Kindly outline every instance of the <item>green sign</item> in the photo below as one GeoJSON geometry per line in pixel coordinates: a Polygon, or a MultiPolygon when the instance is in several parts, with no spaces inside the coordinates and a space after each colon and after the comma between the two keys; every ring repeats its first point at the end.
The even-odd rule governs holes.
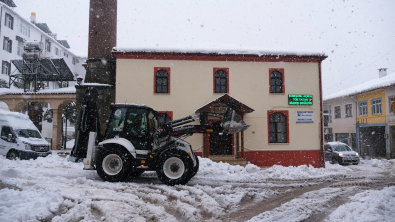
{"type": "Polygon", "coordinates": [[[293,94],[289,94],[288,97],[288,101],[289,105],[313,105],[313,99],[312,95],[303,95],[293,94]]]}

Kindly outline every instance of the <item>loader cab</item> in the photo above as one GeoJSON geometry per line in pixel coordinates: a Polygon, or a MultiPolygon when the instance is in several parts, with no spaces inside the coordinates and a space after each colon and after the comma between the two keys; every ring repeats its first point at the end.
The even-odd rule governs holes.
{"type": "Polygon", "coordinates": [[[109,139],[118,137],[127,139],[132,143],[137,150],[151,150],[152,146],[153,134],[158,127],[158,113],[151,108],[145,106],[129,105],[112,105],[111,107],[112,111],[107,129],[105,135],[105,139],[109,139]]]}

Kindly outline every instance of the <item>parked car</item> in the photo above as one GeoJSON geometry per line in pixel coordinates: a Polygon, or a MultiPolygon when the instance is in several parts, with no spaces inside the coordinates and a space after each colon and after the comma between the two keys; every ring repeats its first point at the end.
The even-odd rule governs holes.
{"type": "Polygon", "coordinates": [[[340,142],[329,142],[324,144],[325,154],[325,160],[327,161],[331,161],[332,165],[333,164],[337,162],[341,165],[348,163],[351,163],[355,165],[359,164],[360,160],[359,154],[351,149],[347,144],[340,142]]]}
{"type": "Polygon", "coordinates": [[[14,159],[18,158],[23,159],[28,159],[40,157],[45,157],[52,153],[50,149],[49,143],[42,137],[38,129],[28,117],[29,116],[19,113],[0,110],[0,155],[6,156],[9,159],[14,159]]]}

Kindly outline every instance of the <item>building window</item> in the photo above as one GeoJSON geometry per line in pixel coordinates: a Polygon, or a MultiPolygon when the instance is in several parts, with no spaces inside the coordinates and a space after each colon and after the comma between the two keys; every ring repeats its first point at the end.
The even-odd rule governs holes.
{"type": "Polygon", "coordinates": [[[155,67],[154,70],[155,74],[154,75],[154,93],[170,93],[170,68],[165,68],[155,67]]]}
{"type": "Polygon", "coordinates": [[[371,110],[373,116],[374,113],[375,114],[381,114],[382,112],[382,102],[381,98],[375,98],[377,99],[373,99],[371,100],[372,112],[371,110]]]}
{"type": "Polygon", "coordinates": [[[59,56],[59,50],[56,46],[55,49],[55,55],[59,56]]]}
{"type": "Polygon", "coordinates": [[[48,40],[46,40],[45,48],[47,52],[50,52],[51,50],[51,42],[48,40]]]}
{"type": "Polygon", "coordinates": [[[323,114],[324,120],[324,127],[328,127],[329,125],[329,114],[328,110],[324,110],[323,114]]]}
{"type": "Polygon", "coordinates": [[[289,126],[288,115],[288,111],[268,111],[268,131],[269,135],[268,142],[271,143],[289,143],[289,126]]]}
{"type": "Polygon", "coordinates": [[[3,50],[7,51],[8,52],[12,53],[12,40],[7,37],[4,37],[3,42],[3,50]]]}
{"type": "Polygon", "coordinates": [[[214,81],[214,93],[229,93],[229,69],[227,68],[215,68],[213,69],[214,81]]]}
{"type": "Polygon", "coordinates": [[[336,138],[336,141],[339,141],[348,145],[349,145],[349,134],[347,133],[337,133],[335,134],[336,138]]]}
{"type": "Polygon", "coordinates": [[[10,27],[8,28],[13,29],[14,19],[10,14],[6,13],[5,14],[5,26],[10,27]]]}
{"type": "Polygon", "coordinates": [[[68,58],[68,54],[64,52],[64,56],[68,58]]]}
{"type": "Polygon", "coordinates": [[[269,69],[270,77],[270,93],[285,93],[284,78],[284,69],[269,69]]]}
{"type": "Polygon", "coordinates": [[[21,34],[26,35],[24,36],[30,37],[30,28],[25,25],[25,24],[21,22],[20,25],[20,30],[19,30],[21,34]]]}
{"type": "Polygon", "coordinates": [[[352,117],[352,104],[346,104],[345,107],[345,117],[352,117]]]}
{"type": "Polygon", "coordinates": [[[334,109],[335,114],[335,118],[341,118],[341,107],[339,106],[335,106],[334,109]]]}
{"type": "Polygon", "coordinates": [[[368,115],[368,105],[367,101],[361,101],[359,102],[358,103],[358,112],[359,116],[368,115]]]}
{"type": "Polygon", "coordinates": [[[395,101],[395,96],[393,96],[389,98],[389,105],[390,109],[389,107],[390,113],[393,113],[393,109],[391,104],[393,104],[391,103],[395,101]]]}
{"type": "Polygon", "coordinates": [[[328,105],[329,117],[329,123],[333,122],[332,121],[332,114],[331,105],[328,105]]]}
{"type": "Polygon", "coordinates": [[[2,61],[2,74],[5,74],[10,75],[11,67],[11,63],[6,61],[2,61]]]}
{"type": "Polygon", "coordinates": [[[18,41],[17,55],[20,56],[22,56],[24,50],[23,47],[23,42],[18,41]]]}

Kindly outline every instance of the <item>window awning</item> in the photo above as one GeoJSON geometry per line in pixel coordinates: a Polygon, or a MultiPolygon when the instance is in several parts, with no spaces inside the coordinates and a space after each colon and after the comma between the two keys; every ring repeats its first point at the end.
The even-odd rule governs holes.
{"type": "Polygon", "coordinates": [[[227,94],[225,94],[201,107],[196,110],[195,109],[195,113],[208,112],[212,112],[212,110],[216,107],[225,107],[228,105],[227,104],[231,103],[235,104],[235,111],[240,115],[241,115],[253,112],[254,110],[241,102],[238,100],[232,97],[227,94]]]}

